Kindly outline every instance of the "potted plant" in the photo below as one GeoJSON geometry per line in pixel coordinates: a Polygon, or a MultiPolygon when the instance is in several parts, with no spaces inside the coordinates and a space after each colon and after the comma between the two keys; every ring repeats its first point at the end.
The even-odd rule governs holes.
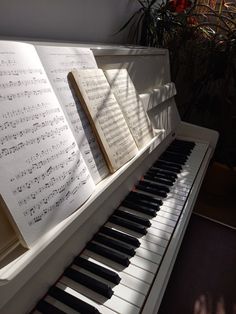
{"type": "Polygon", "coordinates": [[[125,28],[130,27],[128,42],[148,46],[169,48],[172,78],[175,83],[178,91],[176,101],[182,120],[218,130],[220,135],[215,155],[216,160],[232,168],[236,167],[236,59],[236,5],[225,3],[221,0],[217,1],[211,0],[206,4],[199,0],[167,0],[160,3],[156,0],[133,0],[138,2],[140,7],[121,28],[120,32],[125,28]]]}

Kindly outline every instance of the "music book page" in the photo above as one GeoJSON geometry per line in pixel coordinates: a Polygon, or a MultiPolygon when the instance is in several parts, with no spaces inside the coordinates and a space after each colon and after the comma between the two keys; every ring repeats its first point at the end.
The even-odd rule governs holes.
{"type": "Polygon", "coordinates": [[[70,88],[67,76],[70,71],[75,68],[79,69],[84,68],[98,68],[93,54],[91,50],[87,48],[65,47],[41,46],[37,46],[36,48],[46,71],[53,88],[62,107],[65,111],[69,121],[71,124],[77,143],[81,152],[92,177],[95,183],[96,184],[108,175],[108,169],[98,144],[87,117],[77,98],[73,94],[73,90],[70,88]]]}
{"type": "Polygon", "coordinates": [[[14,42],[0,41],[0,145],[0,169],[1,173],[0,192],[7,206],[15,227],[23,239],[24,246],[31,247],[47,231],[71,214],[88,199],[94,190],[95,186],[72,133],[59,103],[52,89],[36,51],[32,45],[14,42]]]}
{"type": "Polygon", "coordinates": [[[111,172],[115,171],[136,155],[138,151],[137,147],[128,127],[121,110],[112,92],[105,76],[101,69],[86,70],[74,70],[70,76],[71,81],[80,100],[98,137],[99,140],[110,170],[111,172]]]}
{"type": "Polygon", "coordinates": [[[121,108],[127,123],[139,149],[148,143],[154,136],[151,123],[150,122],[142,102],[126,69],[113,69],[109,70],[105,70],[104,72],[107,78],[113,92],[121,108]]]}

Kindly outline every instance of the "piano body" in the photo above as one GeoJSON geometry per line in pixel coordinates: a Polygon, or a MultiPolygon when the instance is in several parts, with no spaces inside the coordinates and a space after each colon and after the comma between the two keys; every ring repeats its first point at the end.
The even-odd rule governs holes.
{"type": "MultiPolygon", "coordinates": [[[[115,306],[116,311],[123,314],[136,313],[150,314],[157,313],[186,228],[206,170],[213,153],[219,135],[215,131],[186,123],[180,120],[174,99],[175,89],[171,82],[168,51],[163,49],[143,48],[130,48],[110,46],[91,46],[94,53],[99,67],[104,69],[117,68],[127,68],[135,86],[142,98],[150,118],[157,132],[155,138],[130,161],[115,173],[109,176],[97,185],[95,192],[86,203],[73,214],[40,239],[32,249],[26,250],[19,245],[1,262],[0,275],[0,314],[28,313],[32,310],[40,299],[44,297],[50,287],[54,285],[63,273],[66,267],[72,263],[73,259],[83,251],[86,245],[104,224],[140,179],[167,148],[176,138],[188,141],[194,141],[196,144],[183,170],[174,186],[171,195],[167,196],[166,207],[170,204],[169,210],[161,212],[155,218],[158,225],[158,218],[162,222],[164,217],[174,217],[171,212],[178,211],[175,221],[170,219],[173,224],[172,231],[161,254],[151,281],[144,279],[146,289],[139,288],[143,297],[142,302],[134,300],[131,310],[119,310],[119,305],[115,306]],[[185,189],[186,185],[190,188],[185,189]]],[[[104,303],[98,310],[102,313],[107,313],[106,305],[112,302],[112,296],[108,303],[104,303]]],[[[165,228],[169,230],[167,225],[163,224],[164,232],[165,228]]],[[[135,264],[136,269],[143,266],[135,264]]],[[[67,313],[76,313],[72,309],[67,313]]],[[[145,256],[138,259],[145,261],[145,256]]],[[[149,243],[151,248],[153,243],[149,243]]],[[[141,282],[142,278],[137,278],[141,282]]]]}

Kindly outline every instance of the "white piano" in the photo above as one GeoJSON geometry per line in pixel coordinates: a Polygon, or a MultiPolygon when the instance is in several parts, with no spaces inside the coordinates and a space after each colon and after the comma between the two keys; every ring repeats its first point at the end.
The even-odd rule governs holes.
{"type": "MultiPolygon", "coordinates": [[[[104,69],[117,68],[127,68],[136,88],[144,101],[145,107],[156,130],[156,137],[130,161],[120,169],[97,185],[96,191],[88,201],[73,214],[41,238],[32,249],[26,250],[18,245],[0,264],[0,314],[42,313],[44,305],[49,307],[43,313],[117,313],[126,314],[141,313],[146,314],[157,313],[195,202],[206,170],[215,148],[218,136],[217,132],[181,121],[174,101],[175,89],[170,77],[168,50],[147,48],[99,47],[92,46],[99,67],[104,69]],[[160,156],[175,139],[194,142],[191,152],[166,197],[159,197],[163,203],[157,212],[155,217],[148,217],[151,224],[145,235],[123,227],[108,219],[120,205],[140,179],[152,166],[160,156]],[[102,256],[90,249],[91,240],[102,226],[128,237],[139,239],[140,247],[133,247],[135,254],[128,257],[128,265],[122,266],[106,257],[102,256]],[[95,292],[72,279],[64,269],[68,268],[94,278],[109,286],[109,298],[95,292]],[[101,267],[110,270],[110,276],[115,274],[120,277],[116,284],[110,282],[105,278],[78,265],[74,262],[74,258],[79,257],[101,267]],[[81,300],[86,309],[78,311],[77,305],[81,300]],[[64,294],[69,295],[69,301],[64,301],[64,294]],[[59,299],[62,291],[63,298],[59,299]]],[[[121,204],[120,211],[129,211],[121,204]]],[[[148,215],[140,213],[145,220],[148,215]]],[[[142,195],[153,195],[140,191],[142,195]]],[[[135,210],[131,208],[129,213],[133,214],[135,210]]],[[[118,242],[122,242],[121,237],[118,242]]]]}

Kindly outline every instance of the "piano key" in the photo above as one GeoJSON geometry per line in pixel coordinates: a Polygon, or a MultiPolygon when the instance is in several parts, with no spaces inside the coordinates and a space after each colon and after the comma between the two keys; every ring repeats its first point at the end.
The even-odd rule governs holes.
{"type": "Polygon", "coordinates": [[[73,263],[78,266],[88,270],[96,274],[101,277],[106,279],[115,284],[117,284],[119,283],[121,279],[116,272],[114,272],[106,268],[100,266],[91,262],[86,259],[81,258],[83,257],[78,256],[74,259],[73,263]]]}
{"type": "Polygon", "coordinates": [[[120,277],[122,277],[122,273],[125,273],[129,275],[145,282],[148,284],[151,284],[154,277],[153,273],[146,270],[135,265],[130,263],[130,265],[129,266],[125,268],[123,267],[119,264],[115,262],[96,253],[86,250],[85,250],[82,255],[84,257],[89,257],[96,261],[101,263],[105,265],[118,272],[120,277]]]}
{"type": "Polygon", "coordinates": [[[177,222],[179,215],[174,212],[168,212],[164,209],[166,208],[163,208],[158,212],[157,217],[164,217],[174,221],[177,222]]]}
{"type": "MultiPolygon", "coordinates": [[[[136,266],[142,269],[152,273],[155,274],[157,270],[160,263],[160,259],[158,254],[158,258],[153,262],[152,262],[148,259],[144,257],[139,256],[138,253],[135,256],[130,258],[130,262],[131,264],[136,266]]],[[[149,250],[148,252],[146,249],[147,257],[151,254],[149,250]]],[[[140,248],[138,248],[137,250],[138,252],[140,248]]],[[[141,253],[140,254],[141,256],[141,253]]]]}
{"type": "Polygon", "coordinates": [[[157,168],[158,169],[168,170],[169,171],[173,173],[179,174],[181,171],[181,169],[180,168],[169,165],[163,163],[157,162],[156,161],[153,165],[153,167],[157,168]]]}
{"type": "Polygon", "coordinates": [[[81,313],[95,314],[99,314],[99,311],[93,306],[70,294],[69,294],[61,289],[57,286],[52,286],[54,287],[51,287],[48,293],[48,294],[56,299],[72,308],[81,313]]]}
{"type": "MultiPolygon", "coordinates": [[[[118,285],[111,284],[113,285],[109,286],[112,288],[113,294],[114,295],[131,303],[140,307],[142,304],[145,298],[145,294],[143,292],[141,293],[137,291],[134,289],[134,285],[136,282],[132,280],[132,284],[130,288],[126,286],[121,283],[118,285]],[[134,300],[136,300],[135,302],[134,304],[134,300]]],[[[93,274],[88,271],[84,270],[72,265],[72,269],[73,268],[77,271],[82,271],[85,275],[90,276],[94,279],[99,280],[105,285],[110,285],[111,283],[105,279],[101,278],[100,278],[94,274],[93,274]]],[[[73,281],[73,278],[69,278],[72,279],[73,281]]]]}
{"type": "Polygon", "coordinates": [[[147,232],[146,227],[141,225],[127,220],[116,216],[114,215],[113,215],[107,220],[109,221],[116,224],[124,227],[137,232],[141,234],[146,234],[147,232]]]}
{"type": "Polygon", "coordinates": [[[173,172],[166,170],[158,168],[154,166],[153,166],[146,172],[149,173],[157,175],[164,176],[164,178],[166,178],[170,180],[176,180],[177,178],[177,174],[173,172]]]}
{"type": "Polygon", "coordinates": [[[156,189],[160,191],[163,191],[167,193],[169,192],[169,188],[166,186],[159,184],[156,183],[152,181],[143,180],[143,179],[139,181],[139,184],[156,189]]]}
{"type": "Polygon", "coordinates": [[[139,183],[135,185],[135,187],[138,191],[139,190],[149,193],[149,195],[152,194],[150,195],[155,195],[160,197],[164,197],[164,199],[167,195],[167,193],[163,191],[161,191],[150,186],[149,186],[142,184],[139,183]]]}
{"type": "Polygon", "coordinates": [[[94,302],[102,305],[103,307],[116,312],[121,313],[127,313],[138,314],[139,312],[140,307],[137,306],[125,300],[120,298],[115,295],[113,295],[111,299],[106,299],[100,295],[93,291],[70,279],[66,277],[62,277],[60,281],[60,284],[64,285],[66,288],[67,293],[72,295],[76,298],[77,297],[81,298],[81,295],[83,295],[94,302]]]}
{"type": "Polygon", "coordinates": [[[109,249],[104,246],[97,244],[98,243],[89,242],[86,247],[87,249],[103,256],[109,258],[109,259],[118,263],[122,265],[127,267],[129,264],[130,263],[128,257],[125,255],[115,251],[113,251],[109,249]]]}
{"type": "Polygon", "coordinates": [[[165,200],[164,201],[162,207],[163,210],[168,211],[172,213],[172,212],[176,212],[176,214],[178,213],[180,214],[182,210],[183,206],[184,205],[177,204],[175,203],[174,198],[169,198],[165,200]]]}
{"type": "MultiPolygon", "coordinates": [[[[84,258],[93,263],[101,266],[110,270],[110,271],[117,272],[117,274],[121,279],[121,284],[122,284],[139,292],[145,295],[146,295],[150,287],[150,283],[152,282],[153,274],[144,271],[144,274],[147,275],[144,279],[135,277],[132,272],[137,271],[137,267],[132,265],[128,266],[128,271],[126,267],[123,271],[119,271],[113,267],[113,269],[111,263],[109,260],[109,265],[105,264],[107,260],[105,258],[105,263],[103,259],[103,263],[101,260],[102,258],[101,256],[99,260],[85,255],[83,255],[84,258]]],[[[89,252],[90,255],[94,253],[89,252]]],[[[86,254],[86,251],[85,253],[82,254],[86,254]]]]}
{"type": "MultiPolygon", "coordinates": [[[[176,223],[176,219],[174,220],[170,219],[167,217],[159,216],[157,215],[156,217],[152,217],[152,218],[149,217],[150,224],[152,224],[152,222],[160,222],[166,224],[168,226],[175,227],[176,223]]],[[[119,210],[122,211],[128,212],[132,214],[134,211],[134,210],[127,208],[123,207],[119,207],[119,210]]],[[[144,214],[140,214],[142,213],[139,214],[143,216],[141,217],[148,219],[148,216],[144,214]]]]}
{"type": "Polygon", "coordinates": [[[65,314],[67,313],[63,311],[51,304],[44,300],[41,300],[37,305],[36,309],[41,312],[38,313],[47,314],[65,314]]]}
{"type": "Polygon", "coordinates": [[[163,255],[167,246],[168,242],[164,242],[164,241],[160,239],[159,244],[148,241],[145,239],[141,239],[141,243],[140,247],[150,251],[156,254],[163,255]]]}
{"type": "Polygon", "coordinates": [[[132,221],[144,226],[149,227],[151,225],[148,219],[141,217],[136,214],[132,214],[126,211],[121,211],[118,209],[116,210],[115,210],[114,214],[119,217],[124,218],[128,220],[132,221]]]}
{"type": "Polygon", "coordinates": [[[67,268],[64,273],[64,277],[65,276],[77,282],[98,293],[107,298],[111,298],[113,294],[111,287],[106,284],[100,281],[102,280],[97,280],[92,277],[87,275],[82,272],[76,271],[75,269],[71,268],[67,268]]]}
{"type": "MultiPolygon", "coordinates": [[[[63,313],[70,314],[78,314],[78,311],[77,311],[73,309],[67,305],[63,303],[48,295],[43,299],[43,300],[49,304],[49,305],[53,306],[57,309],[63,312],[63,313]]],[[[47,311],[45,311],[45,312],[45,314],[49,314],[51,313],[47,311]]],[[[42,313],[44,314],[43,312],[40,313],[42,313]]],[[[56,312],[54,313],[56,314],[56,312]]]]}
{"type": "Polygon", "coordinates": [[[135,247],[139,247],[140,245],[140,244],[139,240],[134,237],[131,236],[121,232],[119,232],[115,230],[108,228],[104,226],[100,228],[99,232],[103,233],[107,235],[115,238],[121,241],[125,242],[134,246],[135,247]]]}
{"type": "MultiPolygon", "coordinates": [[[[170,238],[170,234],[160,230],[156,229],[155,228],[155,232],[151,233],[150,232],[145,235],[141,235],[123,227],[114,224],[108,223],[107,222],[106,226],[112,228],[121,232],[127,233],[129,235],[136,236],[139,240],[141,244],[141,240],[144,239],[150,242],[152,242],[158,244],[159,244],[161,240],[166,240],[163,242],[168,242],[170,238]]],[[[150,228],[149,229],[150,231],[150,228]]]]}
{"type": "MultiPolygon", "coordinates": [[[[147,252],[147,259],[143,258],[144,254],[143,249],[139,250],[137,247],[135,256],[129,258],[129,262],[132,264],[137,266],[150,272],[155,273],[157,269],[157,265],[159,265],[160,261],[160,257],[159,255],[155,256],[154,254],[152,255],[153,259],[153,262],[150,261],[150,257],[148,257],[152,254],[149,252],[147,252]],[[141,252],[141,253],[138,252],[142,251],[141,252]]],[[[112,246],[106,246],[106,247],[102,245],[102,247],[106,248],[109,252],[119,253],[121,252],[114,250],[112,246]]],[[[96,250],[96,253],[101,255],[104,256],[103,254],[96,250]]],[[[104,257],[108,257],[108,258],[110,257],[106,256],[104,257]]]]}
{"type": "Polygon", "coordinates": [[[136,251],[136,255],[134,255],[150,261],[154,263],[155,264],[159,265],[162,258],[162,254],[159,252],[160,253],[154,252],[152,251],[147,249],[142,246],[140,246],[136,251]]]}
{"type": "MultiPolygon", "coordinates": [[[[133,209],[138,212],[147,214],[148,215],[153,217],[156,216],[157,210],[157,209],[154,209],[150,208],[148,204],[144,205],[137,204],[139,203],[137,202],[133,202],[125,200],[120,204],[123,205],[125,207],[133,209]]],[[[156,208],[156,206],[154,207],[156,208]]],[[[159,207],[158,208],[159,210],[159,207]]]]}
{"type": "Polygon", "coordinates": [[[148,174],[146,174],[142,177],[146,180],[148,180],[158,183],[168,186],[173,186],[174,182],[172,180],[164,179],[154,175],[148,174]]]}
{"type": "Polygon", "coordinates": [[[141,194],[136,191],[131,191],[127,196],[125,199],[129,199],[133,201],[133,200],[137,201],[136,200],[143,202],[146,202],[149,206],[149,204],[158,206],[158,208],[160,204],[161,206],[163,202],[155,197],[150,196],[141,194]]]}
{"type": "Polygon", "coordinates": [[[130,256],[134,256],[135,255],[135,251],[133,247],[123,242],[121,242],[112,238],[110,238],[101,234],[96,234],[93,239],[93,241],[94,241],[112,248],[122,253],[124,253],[130,256]]]}
{"type": "MultiPolygon", "coordinates": [[[[73,297],[84,302],[92,307],[97,309],[98,313],[105,314],[113,314],[117,313],[106,307],[102,304],[95,301],[90,298],[89,298],[82,294],[77,292],[71,288],[67,285],[60,281],[56,284],[56,288],[57,288],[63,291],[68,294],[68,295],[73,297]]],[[[76,313],[87,314],[87,312],[83,312],[78,311],[73,313],[74,314],[76,313]]],[[[69,281],[72,282],[72,280],[69,281]]],[[[68,313],[70,314],[69,311],[68,313]]]]}

